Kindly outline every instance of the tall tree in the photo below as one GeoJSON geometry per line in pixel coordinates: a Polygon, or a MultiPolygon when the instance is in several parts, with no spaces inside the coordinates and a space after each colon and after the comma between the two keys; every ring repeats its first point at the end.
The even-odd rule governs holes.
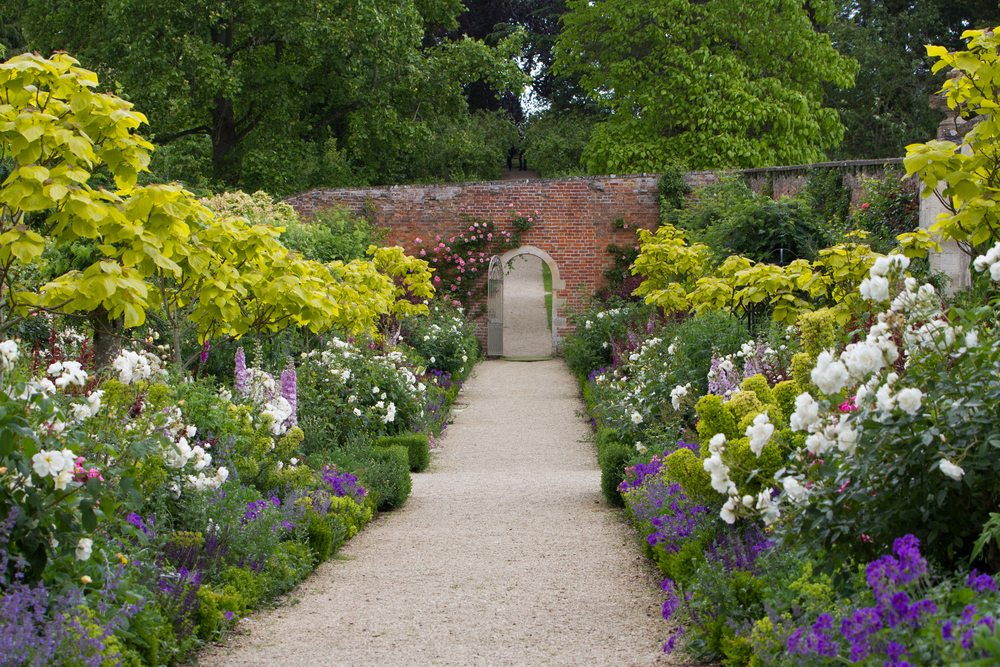
{"type": "Polygon", "coordinates": [[[572,0],[556,49],[556,72],[581,75],[582,83],[598,103],[612,111],[608,119],[595,128],[584,158],[590,173],[657,171],[680,159],[690,168],[747,167],[813,162],[823,158],[823,149],[838,144],[844,131],[834,111],[822,108],[823,81],[832,81],[844,89],[852,84],[854,64],[834,51],[828,36],[817,31],[815,26],[832,18],[833,6],[825,0],[654,0],[638,3],[628,0],[572,0]]]}
{"type": "Polygon", "coordinates": [[[995,1],[975,0],[843,0],[839,12],[829,26],[829,33],[835,47],[842,54],[857,60],[861,68],[853,88],[845,90],[832,83],[826,84],[826,104],[837,111],[846,129],[843,142],[829,153],[831,157],[839,159],[872,159],[904,156],[907,144],[931,140],[943,115],[929,107],[928,97],[942,87],[946,75],[931,73],[931,60],[926,56],[925,44],[941,44],[954,51],[965,47],[960,35],[967,29],[1000,25],[1000,7],[995,1]]]}
{"type": "Polygon", "coordinates": [[[378,183],[404,178],[411,147],[430,135],[429,124],[440,117],[467,114],[461,86],[484,77],[499,89],[519,89],[521,74],[513,60],[517,40],[507,40],[494,49],[472,39],[438,41],[423,47],[425,32],[454,26],[460,0],[192,0],[164,3],[157,0],[29,0],[23,27],[32,46],[41,51],[68,50],[104,79],[118,82],[123,92],[154,119],[151,135],[155,144],[167,144],[195,136],[210,140],[211,175],[218,184],[255,187],[266,184],[273,191],[286,192],[317,184],[346,164],[356,181],[378,183]]]}

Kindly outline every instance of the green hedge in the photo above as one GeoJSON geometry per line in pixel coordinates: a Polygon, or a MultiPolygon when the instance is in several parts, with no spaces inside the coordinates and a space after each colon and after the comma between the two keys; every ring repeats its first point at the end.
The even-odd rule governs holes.
{"type": "Polygon", "coordinates": [[[421,472],[428,467],[430,458],[429,441],[426,434],[416,433],[411,433],[379,438],[375,444],[380,447],[402,446],[408,450],[409,462],[409,468],[411,472],[421,472]]]}
{"type": "Polygon", "coordinates": [[[602,491],[609,504],[614,507],[624,507],[625,503],[618,489],[624,477],[626,467],[631,457],[630,449],[618,440],[616,432],[609,428],[599,428],[597,434],[598,461],[601,469],[601,483],[602,491]]]}
{"type": "Polygon", "coordinates": [[[406,447],[396,445],[388,447],[374,447],[369,450],[366,464],[361,476],[370,492],[377,494],[377,510],[382,511],[398,508],[403,505],[411,490],[410,465],[409,453],[406,447]]]}

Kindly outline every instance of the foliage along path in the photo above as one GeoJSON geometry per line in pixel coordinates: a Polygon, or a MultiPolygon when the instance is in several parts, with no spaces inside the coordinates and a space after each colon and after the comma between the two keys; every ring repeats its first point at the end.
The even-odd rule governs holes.
{"type": "Polygon", "coordinates": [[[480,365],[460,396],[469,404],[456,406],[455,420],[435,451],[429,470],[413,476],[413,493],[402,509],[382,517],[344,546],[344,560],[329,560],[292,595],[300,602],[250,616],[226,645],[213,647],[199,657],[202,665],[326,665],[672,665],[677,659],[661,652],[672,628],[661,619],[660,578],[635,545],[621,516],[608,507],[600,492],[600,476],[576,384],[561,359],[531,363],[488,361],[480,365]]]}

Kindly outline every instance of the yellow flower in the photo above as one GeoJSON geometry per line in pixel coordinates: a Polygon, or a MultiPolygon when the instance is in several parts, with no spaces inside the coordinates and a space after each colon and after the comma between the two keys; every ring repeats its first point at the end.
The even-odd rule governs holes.
{"type": "Polygon", "coordinates": [[[92,583],[92,578],[86,575],[85,575],[80,578],[81,583],[84,584],[88,584],[92,583]]]}
{"type": "Polygon", "coordinates": [[[116,554],[122,565],[127,565],[128,563],[128,559],[120,552],[116,554]]]}

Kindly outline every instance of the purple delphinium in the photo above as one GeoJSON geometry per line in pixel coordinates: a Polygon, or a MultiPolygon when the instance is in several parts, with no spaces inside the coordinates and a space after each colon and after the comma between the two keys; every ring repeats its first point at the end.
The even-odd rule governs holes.
{"type": "Polygon", "coordinates": [[[288,427],[293,427],[297,426],[297,381],[295,368],[290,356],[285,367],[281,375],[281,396],[287,400],[291,408],[291,413],[285,422],[288,427]]]}
{"type": "Polygon", "coordinates": [[[246,396],[249,392],[247,367],[246,366],[244,349],[241,347],[237,349],[235,356],[234,381],[234,388],[240,396],[246,396]]]}
{"type": "Polygon", "coordinates": [[[731,528],[727,531],[721,532],[718,537],[707,545],[705,552],[706,559],[711,563],[722,565],[727,572],[742,571],[758,574],[758,559],[774,546],[774,542],[768,539],[763,531],[756,525],[751,525],[744,531],[739,531],[731,528]]]}
{"type": "Polygon", "coordinates": [[[201,586],[201,571],[192,572],[186,568],[182,568],[173,573],[162,572],[156,589],[156,598],[159,605],[164,614],[173,626],[176,636],[181,637],[190,636],[197,622],[197,614],[199,606],[199,599],[197,593],[201,586]]]}

